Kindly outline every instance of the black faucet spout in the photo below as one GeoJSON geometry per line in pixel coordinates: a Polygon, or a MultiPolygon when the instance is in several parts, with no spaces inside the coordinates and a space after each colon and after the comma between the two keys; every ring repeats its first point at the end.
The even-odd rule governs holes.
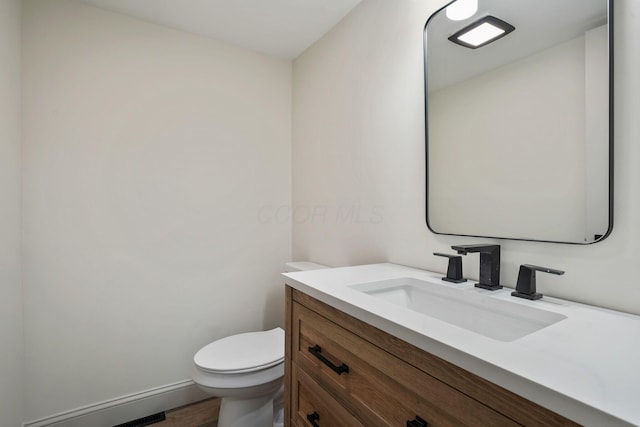
{"type": "Polygon", "coordinates": [[[475,244],[473,245],[456,245],[452,246],[452,249],[457,251],[458,254],[462,255],[466,255],[469,253],[480,253],[480,269],[479,282],[475,286],[483,289],[494,290],[501,289],[500,280],[500,245],[475,244]]]}

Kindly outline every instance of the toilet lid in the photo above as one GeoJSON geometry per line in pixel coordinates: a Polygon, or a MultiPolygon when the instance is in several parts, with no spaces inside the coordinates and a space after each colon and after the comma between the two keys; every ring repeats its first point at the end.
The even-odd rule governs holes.
{"type": "Polygon", "coordinates": [[[284,358],[284,329],[276,328],[268,331],[244,333],[223,338],[207,345],[197,352],[194,357],[195,364],[202,370],[214,373],[242,373],[265,369],[283,362],[284,358]]]}

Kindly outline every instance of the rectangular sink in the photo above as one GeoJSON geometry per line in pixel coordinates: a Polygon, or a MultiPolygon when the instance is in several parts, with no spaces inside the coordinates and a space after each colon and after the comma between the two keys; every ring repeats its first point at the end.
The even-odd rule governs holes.
{"type": "Polygon", "coordinates": [[[565,319],[564,315],[508,301],[497,299],[483,292],[476,292],[475,288],[457,289],[413,278],[400,278],[352,285],[350,287],[371,296],[445,322],[499,341],[510,342],[565,319]]]}

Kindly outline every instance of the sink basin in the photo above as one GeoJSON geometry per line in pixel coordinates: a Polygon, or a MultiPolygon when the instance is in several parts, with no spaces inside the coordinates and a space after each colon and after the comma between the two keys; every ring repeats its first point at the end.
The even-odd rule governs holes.
{"type": "Polygon", "coordinates": [[[483,291],[478,291],[474,288],[458,289],[413,278],[399,278],[395,279],[351,285],[352,288],[374,297],[405,308],[496,340],[507,342],[520,338],[565,319],[564,315],[508,301],[497,299],[483,291]]]}

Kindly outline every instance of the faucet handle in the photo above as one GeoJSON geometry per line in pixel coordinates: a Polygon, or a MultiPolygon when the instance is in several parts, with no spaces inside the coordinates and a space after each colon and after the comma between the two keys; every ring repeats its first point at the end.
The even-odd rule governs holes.
{"type": "Polygon", "coordinates": [[[520,266],[516,287],[516,291],[512,292],[511,295],[516,297],[534,300],[541,299],[544,294],[536,293],[536,271],[539,271],[556,275],[563,275],[564,271],[543,267],[528,264],[524,264],[520,266]]]}
{"type": "Polygon", "coordinates": [[[449,259],[446,277],[442,277],[442,280],[454,283],[462,283],[468,281],[463,278],[462,267],[462,258],[460,255],[456,255],[441,253],[434,253],[435,256],[445,257],[449,259]]]}

